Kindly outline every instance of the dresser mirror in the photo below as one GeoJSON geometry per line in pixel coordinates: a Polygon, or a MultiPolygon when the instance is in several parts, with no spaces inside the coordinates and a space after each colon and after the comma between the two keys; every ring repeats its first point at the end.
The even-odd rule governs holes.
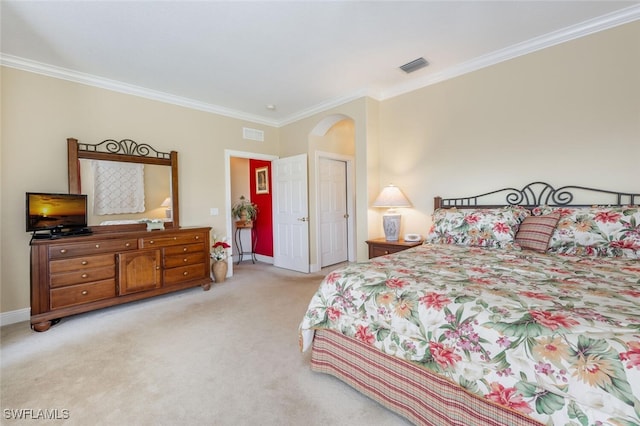
{"type": "Polygon", "coordinates": [[[88,224],[94,232],[102,232],[145,229],[146,225],[142,220],[146,219],[164,222],[164,228],[179,228],[178,165],[176,150],[166,153],[157,151],[147,144],[140,144],[128,139],[120,140],[106,140],[97,144],[84,144],[73,138],[68,138],[68,164],[69,194],[88,194],[88,224]],[[129,211],[113,204],[111,199],[117,191],[121,198],[133,199],[137,197],[138,206],[137,210],[129,211]],[[115,189],[100,196],[94,192],[104,187],[107,183],[115,189]],[[130,180],[138,183],[128,187],[130,180]],[[100,185],[95,185],[95,181],[100,181],[100,185]],[[97,179],[96,172],[101,176],[97,179]],[[126,177],[120,173],[127,173],[126,177]],[[100,201],[96,203],[96,196],[100,201]],[[144,201],[140,200],[142,194],[144,201]]]}

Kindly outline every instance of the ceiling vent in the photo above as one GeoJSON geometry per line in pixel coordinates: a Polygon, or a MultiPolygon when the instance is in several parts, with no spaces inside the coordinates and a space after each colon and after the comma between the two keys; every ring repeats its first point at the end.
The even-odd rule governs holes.
{"type": "Polygon", "coordinates": [[[264,131],[256,129],[251,128],[243,127],[243,137],[244,139],[257,141],[263,142],[264,140],[264,131]]]}
{"type": "Polygon", "coordinates": [[[425,58],[421,57],[398,67],[401,69],[406,73],[411,73],[427,66],[428,64],[427,60],[425,58]]]}

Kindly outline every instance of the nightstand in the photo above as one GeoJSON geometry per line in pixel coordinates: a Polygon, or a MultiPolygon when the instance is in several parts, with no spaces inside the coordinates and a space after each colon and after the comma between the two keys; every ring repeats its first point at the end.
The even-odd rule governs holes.
{"type": "Polygon", "coordinates": [[[423,244],[423,240],[409,242],[402,239],[398,241],[388,241],[384,238],[376,238],[378,239],[367,240],[366,242],[369,247],[369,259],[376,257],[398,252],[423,244]]]}

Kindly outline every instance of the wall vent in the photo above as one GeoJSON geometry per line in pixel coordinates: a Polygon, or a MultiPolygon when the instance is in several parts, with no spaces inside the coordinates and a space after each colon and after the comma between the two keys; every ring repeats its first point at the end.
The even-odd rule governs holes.
{"type": "Polygon", "coordinates": [[[427,66],[428,64],[427,60],[425,58],[421,57],[417,59],[416,59],[401,66],[399,68],[403,70],[404,72],[409,73],[416,71],[427,66]]]}
{"type": "Polygon", "coordinates": [[[251,128],[243,127],[243,137],[244,139],[257,141],[263,142],[264,140],[264,131],[256,129],[251,128]]]}

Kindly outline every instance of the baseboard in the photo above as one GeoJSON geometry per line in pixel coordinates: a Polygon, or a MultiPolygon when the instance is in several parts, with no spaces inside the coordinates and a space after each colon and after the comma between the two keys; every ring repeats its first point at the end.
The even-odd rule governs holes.
{"type": "Polygon", "coordinates": [[[0,313],[0,326],[3,326],[25,321],[30,321],[30,308],[24,308],[18,310],[0,313]]]}
{"type": "Polygon", "coordinates": [[[256,255],[256,260],[262,262],[270,264],[273,264],[273,258],[274,257],[257,254],[256,255]]]}

